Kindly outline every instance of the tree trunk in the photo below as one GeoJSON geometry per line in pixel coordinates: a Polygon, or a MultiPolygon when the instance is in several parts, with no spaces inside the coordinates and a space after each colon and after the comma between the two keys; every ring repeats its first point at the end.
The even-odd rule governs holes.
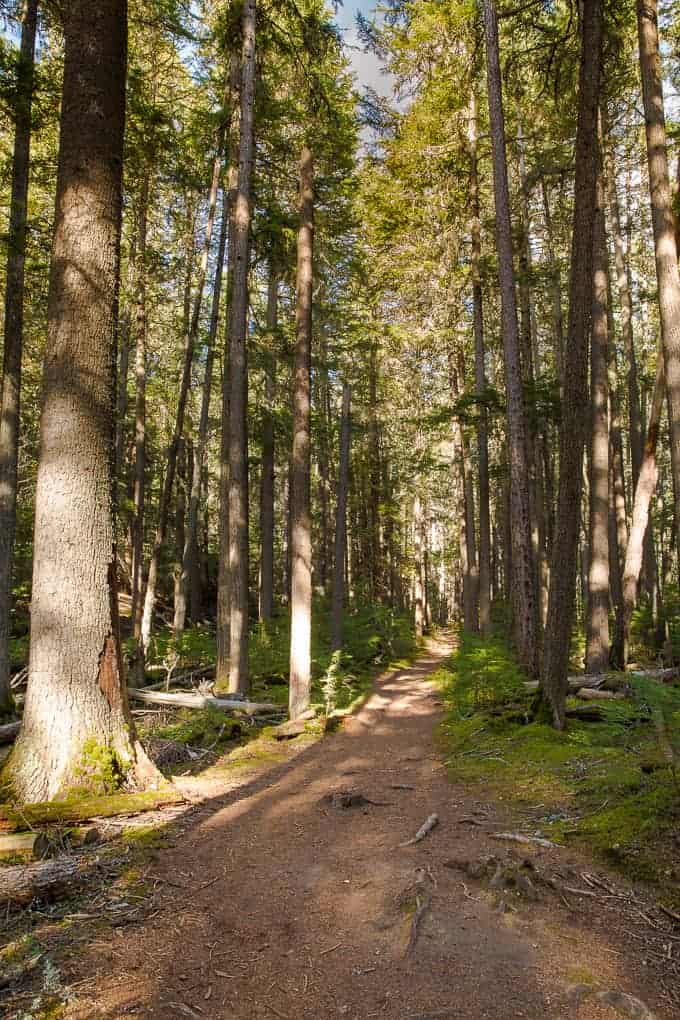
{"type": "Polygon", "coordinates": [[[656,455],[665,384],[663,355],[660,350],[658,357],[657,371],[641,468],[635,493],[632,522],[628,540],[623,577],[623,588],[624,664],[627,660],[630,642],[630,628],[637,597],[637,591],[642,564],[644,547],[644,538],[649,522],[649,506],[658,481],[658,467],[656,455]]]}
{"type": "Polygon", "coordinates": [[[383,575],[380,536],[380,453],[377,408],[378,363],[377,356],[377,345],[372,342],[369,359],[368,430],[369,515],[370,541],[370,594],[372,601],[378,601],[383,593],[383,575]]]}
{"type": "Polygon", "coordinates": [[[274,573],[274,523],[275,453],[275,441],[273,412],[275,395],[278,321],[278,300],[279,282],[277,270],[272,263],[269,269],[267,312],[267,343],[265,377],[265,402],[263,418],[260,514],[260,532],[261,544],[259,617],[263,621],[270,621],[273,615],[274,573]]]}
{"type": "Polygon", "coordinates": [[[331,620],[331,651],[341,650],[343,643],[343,620],[345,591],[346,527],[347,501],[348,497],[351,432],[351,420],[350,413],[351,391],[349,386],[346,382],[343,386],[341,421],[340,450],[335,530],[331,620]]]}
{"type": "Polygon", "coordinates": [[[557,505],[558,509],[551,567],[551,581],[543,667],[543,689],[551,708],[554,725],[561,730],[565,725],[566,681],[573,621],[577,554],[581,514],[584,435],[583,395],[587,388],[588,331],[592,302],[593,225],[596,204],[596,185],[598,169],[598,106],[600,86],[602,39],[602,0],[584,0],[583,8],[579,100],[575,156],[575,182],[567,341],[565,350],[564,383],[560,437],[560,473],[557,505]]]}
{"type": "Polygon", "coordinates": [[[496,236],[498,252],[508,429],[508,451],[510,466],[510,500],[513,578],[511,586],[520,659],[528,674],[533,677],[538,672],[537,609],[536,576],[533,564],[528,456],[528,436],[523,397],[513,258],[503,103],[499,55],[497,18],[494,0],[483,0],[486,37],[487,75],[494,175],[494,187],[496,214],[496,236]]]}
{"type": "Polygon", "coordinates": [[[23,7],[22,28],[15,103],[15,127],[10,218],[7,240],[8,251],[5,287],[4,343],[2,375],[0,386],[0,716],[11,710],[9,637],[11,630],[11,593],[13,549],[16,526],[16,516],[24,305],[24,290],[31,127],[34,69],[34,57],[38,7],[38,0],[25,0],[23,7]]]}
{"type": "MultiPolygon", "coordinates": [[[[208,261],[216,214],[222,154],[222,140],[220,139],[213,164],[211,185],[209,191],[209,207],[202,254],[192,308],[188,302],[185,317],[187,326],[184,338],[183,360],[177,408],[172,439],[168,450],[166,470],[161,492],[157,524],[149,567],[144,602],[139,655],[141,660],[147,650],[152,630],[160,556],[166,537],[179,451],[182,440],[195,348],[199,330],[201,310],[207,275],[208,261]]],[[[185,608],[180,608],[179,617],[174,621],[181,630],[184,625],[185,608]]],[[[192,259],[187,254],[188,272],[192,259]]],[[[190,295],[190,289],[188,285],[185,289],[185,295],[190,295]]],[[[186,592],[181,598],[186,599],[186,592]]]]}
{"type": "Polygon", "coordinates": [[[186,618],[187,587],[183,580],[183,553],[186,540],[187,480],[187,461],[190,465],[194,458],[189,455],[190,451],[186,440],[181,438],[177,458],[177,487],[175,503],[175,548],[173,635],[177,637],[184,630],[186,618]]]}
{"type": "Polygon", "coordinates": [[[638,26],[642,91],[645,115],[650,192],[658,287],[658,296],[670,438],[670,448],[675,510],[676,542],[680,543],[680,526],[678,502],[680,498],[680,278],[668,164],[665,121],[657,20],[657,0],[637,0],[638,26]]]}
{"type": "Polygon", "coordinates": [[[292,566],[291,611],[290,683],[289,708],[291,720],[300,716],[309,706],[311,679],[311,608],[312,596],[310,490],[310,409],[313,269],[314,209],[314,170],[311,150],[304,145],[300,165],[300,222],[298,238],[296,322],[296,342],[293,371],[293,436],[290,502],[292,566]]]}
{"type": "MultiPolygon", "coordinates": [[[[137,261],[135,328],[135,463],[133,493],[134,521],[132,539],[132,561],[131,612],[134,636],[139,646],[142,624],[143,558],[146,476],[146,356],[147,310],[146,294],[148,214],[150,183],[150,167],[147,161],[141,185],[138,214],[137,261]]],[[[143,655],[138,654],[137,659],[138,680],[143,682],[144,666],[143,655]]]]}
{"type": "Polygon", "coordinates": [[[562,304],[562,290],[560,266],[555,254],[552,218],[550,209],[549,194],[544,178],[541,178],[541,182],[545,224],[548,260],[550,268],[552,307],[554,355],[557,381],[561,392],[563,387],[564,367],[564,330],[562,304]]]}
{"type": "Polygon", "coordinates": [[[475,346],[475,391],[478,403],[477,447],[478,459],[479,549],[479,625],[482,636],[486,637],[490,634],[491,576],[491,551],[488,433],[488,415],[485,403],[487,386],[485,368],[485,346],[483,312],[483,293],[481,275],[481,229],[477,148],[477,110],[476,95],[473,88],[470,101],[469,140],[470,168],[470,196],[471,212],[473,322],[475,346]]]}
{"type": "Polygon", "coordinates": [[[102,753],[121,778],[130,770],[141,780],[157,774],[137,743],[128,706],[118,632],[114,512],[115,385],[116,331],[120,247],[127,21],[125,0],[72,0],[64,10],[65,55],[55,225],[48,305],[48,339],[45,361],[36,507],[29,677],[22,730],[3,776],[17,799],[33,803],[101,785],[102,753]]]}
{"type": "Polygon", "coordinates": [[[248,448],[247,410],[248,396],[247,347],[248,287],[251,223],[251,185],[254,157],[254,118],[256,63],[256,0],[244,0],[242,19],[243,44],[240,107],[239,175],[232,216],[233,246],[233,265],[230,269],[230,303],[228,312],[229,364],[229,459],[228,519],[229,551],[229,692],[248,694],[249,556],[248,448]]]}
{"type": "Polygon", "coordinates": [[[609,479],[610,475],[609,452],[608,391],[608,264],[604,212],[604,188],[600,174],[597,187],[598,203],[594,225],[593,278],[593,298],[591,336],[591,409],[589,503],[589,560],[585,667],[587,673],[602,673],[608,668],[610,651],[609,624],[609,593],[610,583],[609,544],[609,479]]]}
{"type": "Polygon", "coordinates": [[[422,639],[424,632],[424,602],[423,579],[423,517],[421,496],[417,493],[414,498],[413,513],[414,574],[414,624],[415,636],[417,640],[422,639]]]}

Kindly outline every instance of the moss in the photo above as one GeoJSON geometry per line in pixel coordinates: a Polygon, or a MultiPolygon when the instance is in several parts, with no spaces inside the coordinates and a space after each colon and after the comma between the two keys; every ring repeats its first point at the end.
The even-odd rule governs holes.
{"type": "Polygon", "coordinates": [[[74,779],[70,793],[74,796],[86,794],[94,796],[112,794],[121,789],[131,766],[131,761],[123,759],[111,746],[90,738],[83,745],[80,762],[74,770],[74,779]]]}
{"type": "Polygon", "coordinates": [[[52,801],[21,806],[3,805],[0,809],[0,822],[4,831],[14,831],[55,822],[72,822],[85,821],[95,817],[108,817],[137,813],[171,803],[181,803],[183,799],[182,794],[169,784],[160,789],[137,793],[126,793],[122,792],[108,796],[83,798],[71,798],[60,801],[52,801]]]}
{"type": "Polygon", "coordinates": [[[218,709],[210,706],[202,709],[181,709],[171,723],[153,728],[153,736],[160,739],[171,740],[195,746],[207,746],[213,744],[225,743],[242,733],[246,725],[218,709]]]}
{"type": "Polygon", "coordinates": [[[169,834],[167,830],[164,826],[151,826],[137,826],[125,830],[122,835],[123,843],[134,850],[142,852],[150,850],[160,849],[166,846],[169,840],[169,834]]]}

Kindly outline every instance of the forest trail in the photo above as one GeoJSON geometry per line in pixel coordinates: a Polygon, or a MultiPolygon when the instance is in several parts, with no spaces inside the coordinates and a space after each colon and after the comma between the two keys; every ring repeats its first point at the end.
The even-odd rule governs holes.
{"type": "MultiPolygon", "coordinates": [[[[600,988],[628,992],[657,1010],[623,1015],[669,1017],[627,936],[616,931],[593,898],[573,912],[553,898],[499,914],[496,896],[445,862],[491,852],[501,858],[513,853],[487,835],[503,828],[504,806],[483,800],[485,791],[452,785],[436,752],[434,732],[441,710],[436,690],[426,677],[451,649],[443,640],[431,643],[416,665],[378,679],[374,695],[339,733],[308,748],[287,763],[191,810],[184,819],[184,835],[156,856],[146,877],[153,892],[153,908],[142,922],[103,934],[69,964],[79,994],[66,1013],[70,1019],[135,1016],[289,1020],[342,1017],[348,1020],[467,1020],[516,1018],[612,1019],[622,1014],[591,997],[575,1003],[573,987],[592,975],[600,988]],[[323,800],[331,793],[353,788],[374,803],[344,809],[323,800]],[[428,901],[411,953],[407,953],[418,889],[428,901]],[[433,811],[440,823],[421,843],[403,847],[433,811]]],[[[530,850],[539,867],[579,868],[570,850],[530,850]]]]}

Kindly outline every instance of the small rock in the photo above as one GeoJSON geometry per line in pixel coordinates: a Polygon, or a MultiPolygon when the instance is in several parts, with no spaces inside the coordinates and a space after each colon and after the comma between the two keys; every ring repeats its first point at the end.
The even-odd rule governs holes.
{"type": "Polygon", "coordinates": [[[614,990],[600,992],[597,995],[597,999],[602,1002],[613,1007],[632,1020],[655,1020],[655,1014],[640,1000],[632,996],[622,992],[614,990]]]}

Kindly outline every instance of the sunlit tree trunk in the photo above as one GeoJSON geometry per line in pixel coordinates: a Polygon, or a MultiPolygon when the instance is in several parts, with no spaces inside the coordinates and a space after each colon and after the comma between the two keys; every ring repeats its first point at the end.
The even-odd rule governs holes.
{"type": "Polygon", "coordinates": [[[9,651],[12,569],[16,516],[22,358],[24,321],[24,292],[31,127],[35,44],[37,24],[38,0],[25,0],[23,5],[21,43],[18,65],[14,114],[15,126],[10,217],[7,239],[8,252],[5,283],[4,344],[2,375],[0,386],[0,716],[10,711],[12,704],[10,685],[10,655],[9,651]]]}
{"type": "Polygon", "coordinates": [[[516,631],[521,662],[530,676],[538,673],[537,610],[536,579],[532,549],[528,437],[523,396],[510,212],[505,131],[499,54],[497,17],[494,0],[484,0],[483,6],[486,37],[487,78],[492,146],[496,219],[496,240],[499,259],[499,276],[508,426],[508,453],[510,468],[510,502],[513,576],[511,584],[516,631]]]}
{"type": "Polygon", "coordinates": [[[289,709],[291,720],[299,717],[309,706],[311,683],[311,633],[312,565],[310,499],[310,419],[313,265],[314,215],[314,169],[312,151],[305,144],[301,155],[299,201],[300,219],[297,254],[296,337],[293,372],[293,441],[291,467],[290,514],[291,520],[291,631],[289,709]]]}
{"type": "Polygon", "coordinates": [[[88,755],[98,748],[114,755],[122,774],[128,769],[141,781],[156,773],[137,744],[128,707],[118,632],[114,511],[114,480],[116,327],[120,252],[127,18],[126,0],[72,0],[64,9],[64,71],[54,235],[48,304],[48,341],[46,349],[36,502],[29,677],[22,731],[3,775],[18,800],[39,801],[98,786],[96,777],[87,771],[88,755]]]}
{"type": "Polygon", "coordinates": [[[279,279],[275,265],[270,265],[268,287],[267,316],[267,345],[265,375],[265,400],[262,430],[262,450],[260,504],[260,538],[261,542],[259,620],[271,620],[273,613],[274,581],[274,497],[275,475],[275,442],[273,409],[275,393],[279,279]]]}
{"type": "Polygon", "coordinates": [[[568,665],[573,621],[578,543],[579,539],[585,431],[582,396],[587,389],[588,333],[592,302],[593,228],[596,205],[596,186],[598,167],[598,108],[602,58],[602,0],[584,0],[583,10],[578,112],[575,154],[575,182],[567,340],[565,349],[564,384],[560,438],[560,469],[556,526],[551,565],[551,580],[543,666],[543,690],[551,709],[554,725],[560,729],[564,728],[568,665]]]}
{"type": "Polygon", "coordinates": [[[609,591],[610,587],[609,542],[609,480],[610,476],[608,402],[608,273],[604,210],[604,191],[601,175],[598,182],[598,199],[594,227],[593,278],[593,300],[591,334],[591,406],[589,500],[589,561],[586,627],[586,672],[599,673],[608,669],[610,648],[609,629],[609,591]]]}
{"type": "Polygon", "coordinates": [[[346,524],[347,506],[349,483],[350,448],[351,438],[351,419],[350,415],[351,393],[350,387],[346,382],[343,387],[341,418],[340,450],[335,530],[333,576],[331,626],[331,649],[334,651],[342,648],[343,640],[343,620],[345,596],[346,524]]]}
{"type": "Polygon", "coordinates": [[[669,174],[658,31],[658,0],[637,0],[638,31],[643,102],[645,114],[649,180],[658,290],[658,297],[670,438],[670,448],[675,510],[676,542],[680,545],[680,513],[678,507],[680,496],[680,280],[669,174]]]}
{"type": "Polygon", "coordinates": [[[421,497],[416,493],[413,506],[413,538],[414,560],[414,590],[413,594],[414,616],[414,628],[416,639],[422,639],[424,632],[424,617],[423,562],[423,513],[421,497]]]}

